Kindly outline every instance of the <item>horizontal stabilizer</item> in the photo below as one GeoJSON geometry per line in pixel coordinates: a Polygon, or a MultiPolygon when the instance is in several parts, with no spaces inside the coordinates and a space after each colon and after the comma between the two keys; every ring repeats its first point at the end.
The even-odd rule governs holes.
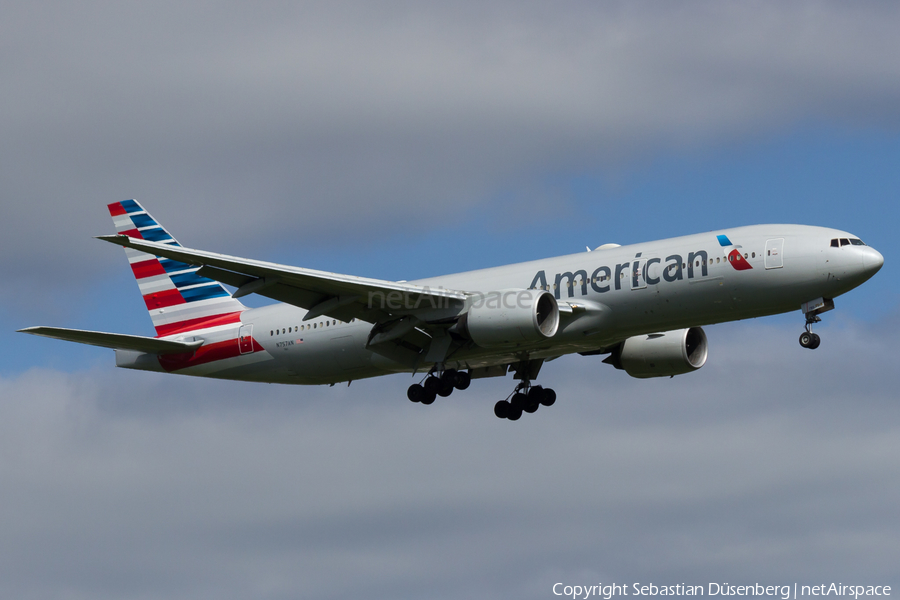
{"type": "Polygon", "coordinates": [[[188,342],[171,341],[142,336],[110,333],[51,327],[38,326],[17,330],[21,332],[51,338],[114,349],[131,350],[153,354],[177,354],[195,351],[203,344],[203,340],[188,342]]]}

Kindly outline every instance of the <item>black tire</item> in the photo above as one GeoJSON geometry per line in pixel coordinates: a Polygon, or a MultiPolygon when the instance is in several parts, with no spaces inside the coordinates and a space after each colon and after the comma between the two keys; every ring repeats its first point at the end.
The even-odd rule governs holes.
{"type": "Polygon", "coordinates": [[[557,398],[556,392],[550,388],[544,388],[542,391],[542,397],[540,403],[547,407],[552,406],[555,402],[557,398]]]}
{"type": "Polygon", "coordinates": [[[464,390],[468,388],[471,382],[471,378],[469,373],[465,372],[459,372],[457,375],[457,379],[455,385],[456,389],[460,390],[464,390]]]}
{"type": "Polygon", "coordinates": [[[423,405],[429,405],[434,403],[437,394],[429,393],[426,389],[420,401],[423,405]]]}
{"type": "Polygon", "coordinates": [[[419,384],[413,384],[408,388],[407,395],[408,399],[413,402],[420,402],[425,393],[424,387],[419,384]]]}
{"type": "Polygon", "coordinates": [[[813,334],[805,332],[800,335],[799,340],[800,345],[804,348],[811,348],[813,338],[813,334]]]}
{"type": "Polygon", "coordinates": [[[423,385],[426,392],[430,394],[436,394],[443,387],[441,380],[433,376],[429,376],[425,381],[423,385]]]}
{"type": "Polygon", "coordinates": [[[444,397],[448,397],[453,392],[454,388],[452,385],[447,385],[445,382],[437,392],[437,395],[444,397]]]}
{"type": "Polygon", "coordinates": [[[527,413],[531,414],[537,411],[540,405],[540,402],[534,400],[529,398],[529,400],[525,407],[523,407],[523,411],[527,413]]]}
{"type": "Polygon", "coordinates": [[[527,404],[527,397],[524,393],[516,392],[512,397],[510,401],[511,406],[521,411],[527,404]]]}
{"type": "Polygon", "coordinates": [[[817,334],[812,334],[812,338],[811,343],[809,347],[810,349],[814,349],[818,348],[821,342],[821,337],[817,334]]]}
{"type": "Polygon", "coordinates": [[[511,408],[510,404],[505,400],[501,400],[496,403],[494,407],[494,413],[496,417],[503,419],[507,418],[508,415],[511,408]]]}
{"type": "Polygon", "coordinates": [[[448,369],[442,372],[440,379],[446,387],[453,387],[457,381],[458,375],[458,371],[454,369],[448,369]]]}
{"type": "Polygon", "coordinates": [[[515,421],[519,419],[522,415],[522,410],[519,408],[511,407],[508,413],[506,418],[511,421],[515,421]]]}

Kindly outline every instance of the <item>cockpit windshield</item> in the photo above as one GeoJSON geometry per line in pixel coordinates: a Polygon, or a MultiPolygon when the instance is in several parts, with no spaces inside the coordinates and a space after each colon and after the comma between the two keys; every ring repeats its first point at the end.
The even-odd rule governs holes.
{"type": "Polygon", "coordinates": [[[835,238],[831,240],[830,247],[839,247],[851,245],[858,246],[866,246],[866,244],[861,240],[857,238],[835,238]]]}

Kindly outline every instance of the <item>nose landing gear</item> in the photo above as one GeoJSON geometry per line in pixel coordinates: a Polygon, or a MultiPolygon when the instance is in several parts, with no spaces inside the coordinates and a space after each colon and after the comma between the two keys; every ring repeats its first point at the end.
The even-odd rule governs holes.
{"type": "Polygon", "coordinates": [[[803,348],[814,349],[818,348],[821,342],[820,336],[812,332],[812,325],[822,321],[818,315],[833,309],[835,305],[833,299],[823,298],[818,299],[801,304],[801,309],[805,316],[806,321],[805,326],[805,332],[800,335],[799,342],[803,348]]]}
{"type": "Polygon", "coordinates": [[[803,348],[814,349],[818,348],[821,341],[820,336],[812,332],[812,326],[814,323],[821,322],[821,318],[811,311],[806,316],[805,332],[800,335],[799,342],[803,348]]]}

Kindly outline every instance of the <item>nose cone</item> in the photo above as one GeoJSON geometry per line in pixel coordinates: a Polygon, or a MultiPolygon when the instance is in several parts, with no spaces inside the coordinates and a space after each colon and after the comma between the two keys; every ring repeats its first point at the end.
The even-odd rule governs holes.
{"type": "Polygon", "coordinates": [[[869,278],[880,270],[884,262],[884,258],[878,251],[873,248],[867,246],[863,248],[863,265],[865,273],[869,278]]]}

